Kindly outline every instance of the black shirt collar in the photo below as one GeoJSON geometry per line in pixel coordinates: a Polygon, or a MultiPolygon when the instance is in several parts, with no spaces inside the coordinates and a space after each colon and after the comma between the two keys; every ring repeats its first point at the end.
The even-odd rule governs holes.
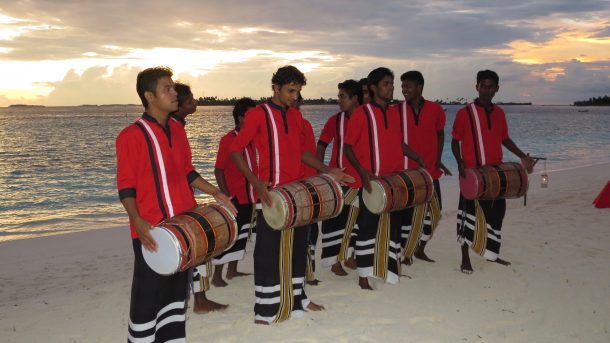
{"type": "Polygon", "coordinates": [[[288,107],[284,109],[284,108],[276,104],[271,100],[270,99],[267,103],[272,107],[284,113],[287,112],[288,108],[288,107]]]}
{"type": "Polygon", "coordinates": [[[390,104],[386,104],[385,110],[381,105],[377,104],[373,99],[372,101],[371,99],[370,104],[377,107],[384,113],[385,113],[387,108],[389,105],[390,104]]]}
{"type": "Polygon", "coordinates": [[[184,118],[180,116],[175,112],[169,115],[170,117],[175,119],[176,120],[184,126],[186,125],[186,122],[184,118]]]}
{"type": "Polygon", "coordinates": [[[474,101],[474,102],[477,106],[482,107],[489,113],[493,112],[495,105],[492,103],[491,103],[489,108],[485,107],[484,105],[480,103],[479,98],[476,98],[474,101]]]}

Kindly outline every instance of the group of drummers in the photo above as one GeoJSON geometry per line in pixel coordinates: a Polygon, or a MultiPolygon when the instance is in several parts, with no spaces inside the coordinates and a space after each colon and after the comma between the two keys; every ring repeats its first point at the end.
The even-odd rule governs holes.
{"type": "MultiPolygon", "coordinates": [[[[402,264],[410,265],[414,258],[434,263],[424,250],[439,222],[442,204],[439,177],[452,174],[441,161],[444,141],[445,114],[441,105],[423,98],[424,78],[419,71],[408,71],[400,76],[404,100],[393,105],[394,73],[386,67],[376,68],[360,81],[347,80],[338,84],[339,112],[329,117],[316,143],[312,126],[300,113],[301,90],[306,84],[305,75],[292,65],[279,68],[271,79],[273,94],[270,100],[258,105],[249,98],[238,99],[233,112],[236,127],[221,138],[214,171],[218,188],[202,178],[195,170],[184,126],[186,115],[195,112],[196,104],[189,86],[173,83],[171,70],[161,67],[147,69],[138,74],[137,90],[145,109],[143,116],[117,136],[117,185],[121,201],[129,215],[135,257],[131,301],[128,341],[162,341],[185,338],[186,303],[190,289],[194,294],[194,312],[205,312],[226,307],[205,298],[210,276],[215,286],[227,286],[222,277],[222,266],[228,263],[227,280],[244,274],[237,271],[237,262],[244,257],[247,237],[256,230],[254,253],[255,324],[281,322],[309,311],[321,311],[325,307],[310,300],[305,291],[305,284],[315,285],[315,246],[321,233],[321,264],[339,276],[347,275],[346,268],[357,270],[360,289],[371,290],[370,278],[377,278],[391,284],[399,283],[402,264]],[[218,205],[210,210],[198,208],[193,193],[194,188],[213,196],[218,205]],[[165,236],[177,250],[177,261],[166,268],[169,258],[159,253],[165,236]],[[324,163],[327,145],[333,144],[329,164],[324,163]],[[200,234],[182,232],[195,225],[200,234]]],[[[531,173],[535,162],[510,139],[504,111],[491,101],[500,87],[497,73],[486,69],[476,74],[477,99],[458,111],[453,127],[451,148],[457,162],[461,189],[457,219],[457,233],[462,252],[461,271],[469,275],[473,271],[469,256],[469,248],[490,261],[506,265],[510,263],[499,258],[502,223],[506,208],[505,198],[522,196],[527,189],[527,173],[531,173]],[[521,163],[502,163],[502,145],[521,159],[521,163]]]]}

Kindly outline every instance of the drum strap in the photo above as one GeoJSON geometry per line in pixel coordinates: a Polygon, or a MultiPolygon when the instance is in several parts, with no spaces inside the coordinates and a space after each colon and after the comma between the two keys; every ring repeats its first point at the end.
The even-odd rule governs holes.
{"type": "Polygon", "coordinates": [[[467,104],[466,108],[469,115],[469,119],[472,132],[473,142],[475,154],[476,163],[477,167],[481,166],[485,163],[484,156],[484,152],[483,150],[481,133],[475,127],[475,119],[478,125],[478,117],[474,119],[472,117],[477,114],[476,108],[473,104],[474,114],[470,109],[471,104],[467,104]],[[478,147],[482,148],[479,151],[478,147]]]}
{"type": "Polygon", "coordinates": [[[149,151],[149,155],[151,162],[157,195],[158,202],[164,219],[174,216],[173,206],[171,201],[163,157],[161,151],[158,141],[151,128],[143,119],[139,119],[136,124],[141,130],[145,137],[149,151]],[[159,170],[157,170],[156,161],[158,161],[159,170]],[[165,204],[164,204],[162,195],[164,195],[165,200],[165,204]],[[166,212],[165,205],[167,205],[168,212],[166,212]],[[161,192],[161,185],[163,188],[163,192],[161,192]]]}
{"type": "Polygon", "coordinates": [[[342,160],[343,158],[344,136],[344,132],[346,116],[345,112],[340,112],[337,116],[336,124],[337,140],[338,151],[336,164],[339,168],[343,168],[342,160]]]}
{"type": "Polygon", "coordinates": [[[269,180],[273,187],[279,184],[279,173],[280,169],[279,152],[278,134],[277,127],[275,121],[273,117],[273,113],[271,109],[268,104],[263,104],[262,107],[266,114],[266,122],[269,139],[268,146],[269,144],[269,155],[270,171],[269,180]]]}
{"type": "Polygon", "coordinates": [[[379,157],[378,136],[377,127],[374,114],[370,104],[368,104],[364,107],[367,115],[368,130],[369,136],[369,143],[371,163],[371,168],[374,175],[379,176],[379,157]]]}
{"type": "MultiPolygon", "coordinates": [[[[401,113],[400,117],[401,123],[401,129],[403,138],[403,142],[408,145],[408,108],[407,103],[405,100],[399,108],[401,113]]],[[[408,157],[404,156],[404,169],[408,169],[408,157]]]]}

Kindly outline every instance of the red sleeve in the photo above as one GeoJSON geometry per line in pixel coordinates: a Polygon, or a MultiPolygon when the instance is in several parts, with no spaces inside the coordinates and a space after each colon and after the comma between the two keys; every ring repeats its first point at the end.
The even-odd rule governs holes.
{"type": "Polygon", "coordinates": [[[366,120],[364,111],[361,106],[354,111],[350,117],[348,130],[345,136],[345,144],[354,146],[358,143],[360,139],[363,135],[363,131],[366,126],[366,120]]]}
{"type": "Polygon", "coordinates": [[[133,189],[134,195],[137,182],[137,175],[138,157],[143,155],[139,151],[140,144],[136,135],[138,134],[142,135],[142,133],[135,130],[130,126],[122,131],[118,136],[115,142],[117,163],[117,188],[120,194],[122,190],[133,189]]]}
{"type": "Polygon", "coordinates": [[[256,107],[246,112],[245,117],[238,135],[231,144],[229,148],[229,153],[240,152],[249,144],[259,131],[261,123],[264,122],[264,113],[263,109],[259,107],[256,107]]]}
{"type": "Polygon", "coordinates": [[[303,144],[304,151],[308,151],[310,152],[315,156],[316,152],[316,148],[315,135],[313,129],[313,128],[310,122],[303,118],[302,121],[303,126],[302,130],[303,132],[304,146],[303,144]]]}
{"type": "Polygon", "coordinates": [[[236,136],[230,133],[222,137],[220,141],[215,164],[215,169],[225,169],[227,161],[229,160],[229,149],[234,139],[232,138],[236,136]]]}
{"type": "Polygon", "coordinates": [[[463,138],[465,133],[466,125],[466,121],[467,117],[466,112],[466,108],[463,108],[457,112],[452,131],[452,137],[460,142],[463,138]]]}
{"type": "Polygon", "coordinates": [[[508,127],[506,120],[506,116],[503,110],[502,113],[502,141],[503,141],[509,138],[508,127]]]}
{"type": "Polygon", "coordinates": [[[335,137],[336,135],[336,125],[337,115],[333,115],[326,122],[320,135],[319,142],[321,142],[327,145],[331,143],[335,137]]]}
{"type": "MultiPolygon", "coordinates": [[[[187,177],[189,177],[189,175],[195,171],[195,167],[192,163],[192,153],[188,139],[185,131],[181,124],[176,124],[181,128],[185,146],[185,151],[186,157],[184,163],[184,172],[187,177]]],[[[188,180],[191,181],[193,180],[188,180]]]]}

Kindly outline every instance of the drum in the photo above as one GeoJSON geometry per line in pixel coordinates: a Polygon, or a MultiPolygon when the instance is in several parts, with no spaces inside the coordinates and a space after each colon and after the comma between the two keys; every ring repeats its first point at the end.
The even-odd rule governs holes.
{"type": "Polygon", "coordinates": [[[219,204],[211,203],[202,205],[173,217],[159,224],[150,231],[158,246],[157,252],[152,252],[142,247],[143,256],[150,268],[159,274],[170,275],[204,263],[213,257],[232,247],[236,240],[238,231],[237,224],[235,218],[228,208],[219,204]]]}
{"type": "Polygon", "coordinates": [[[429,172],[422,168],[410,169],[384,176],[377,179],[371,180],[371,192],[363,191],[363,201],[367,208],[374,214],[378,214],[400,210],[423,204],[431,200],[433,193],[433,180],[429,172]]]}
{"type": "Polygon", "coordinates": [[[262,212],[266,221],[270,227],[276,230],[282,230],[287,228],[303,226],[323,220],[329,219],[338,216],[342,210],[344,203],[343,193],[340,185],[332,176],[324,174],[322,174],[283,185],[268,191],[272,201],[272,206],[268,206],[263,202],[262,212]]]}
{"type": "Polygon", "coordinates": [[[520,163],[512,162],[491,166],[484,166],[477,168],[464,170],[464,177],[460,177],[460,190],[465,199],[472,200],[476,199],[485,200],[492,200],[506,198],[518,198],[522,196],[526,193],[528,186],[528,176],[524,167],[520,163]]]}

